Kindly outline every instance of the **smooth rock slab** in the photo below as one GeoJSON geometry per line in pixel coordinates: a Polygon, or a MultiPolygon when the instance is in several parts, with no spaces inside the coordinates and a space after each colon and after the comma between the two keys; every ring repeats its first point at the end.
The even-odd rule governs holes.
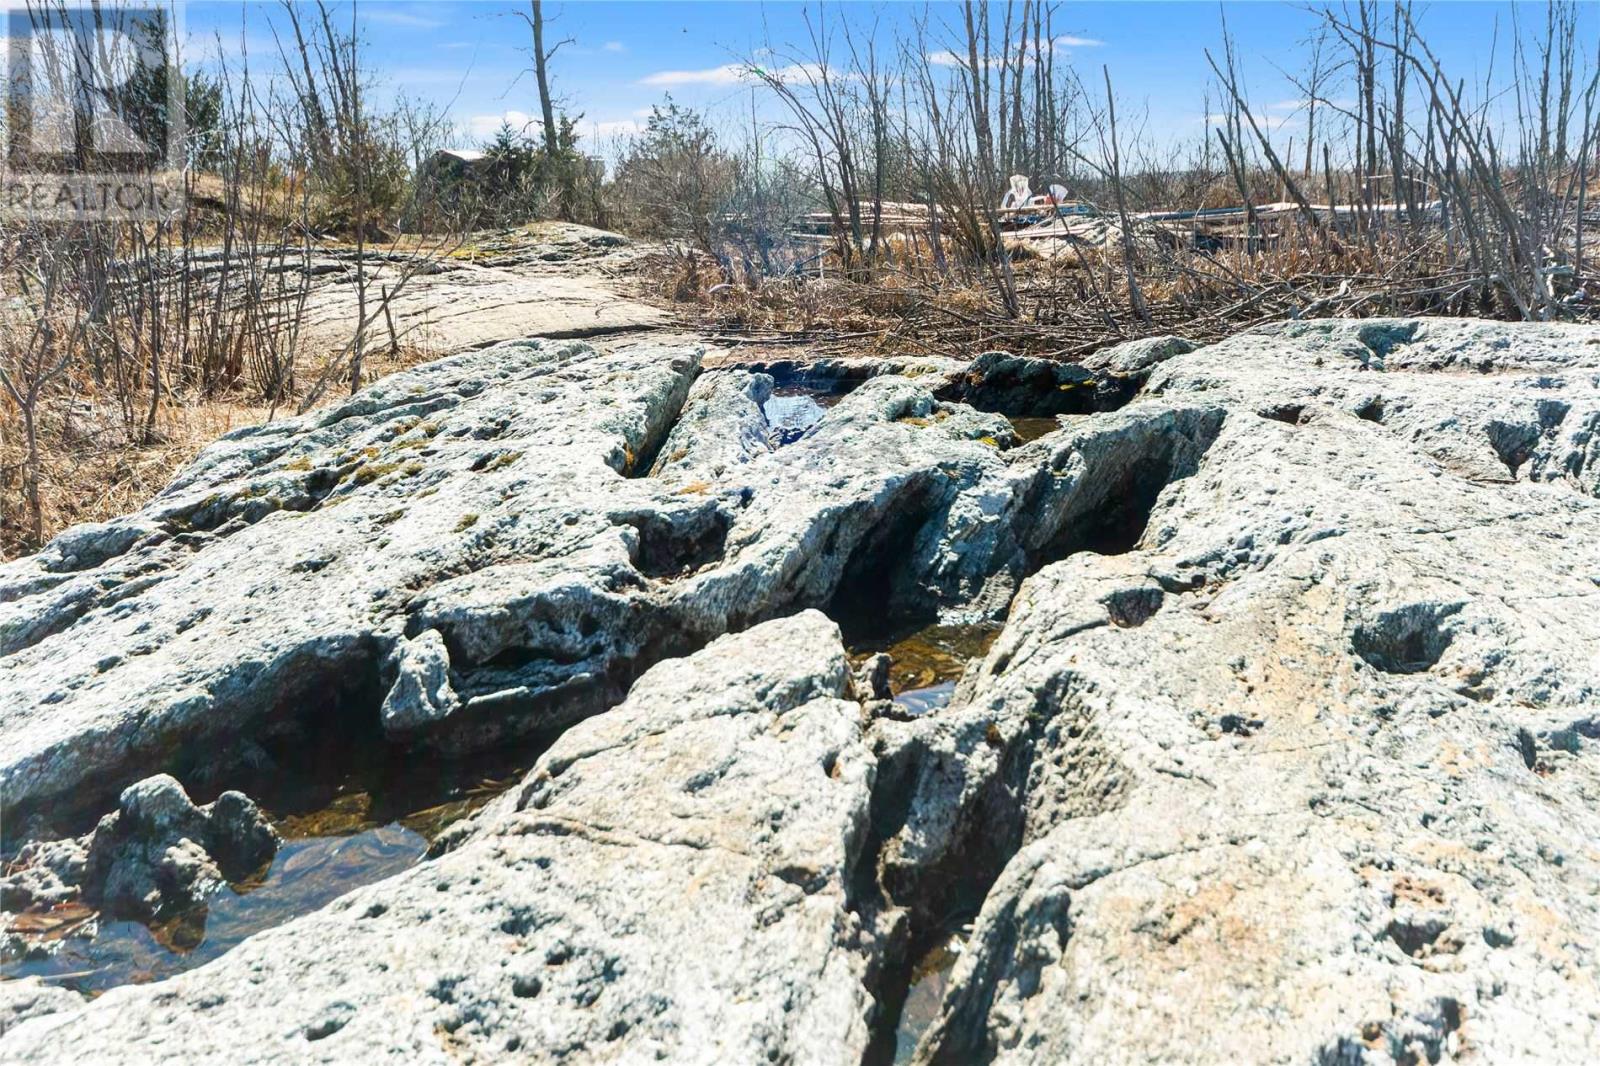
{"type": "Polygon", "coordinates": [[[1561,485],[1591,495],[1600,494],[1600,346],[1600,331],[1591,326],[1511,325],[1476,320],[1426,320],[1312,321],[1259,327],[1156,367],[1149,381],[1150,392],[1212,398],[1293,424],[1306,409],[1324,406],[1345,411],[1391,430],[1390,447],[1417,451],[1473,482],[1539,481],[1561,485]]]}
{"type": "MultiPolygon", "coordinates": [[[[642,251],[622,236],[573,224],[543,223],[498,236],[480,233],[468,239],[467,246],[426,264],[419,273],[412,259],[403,255],[366,265],[368,312],[385,287],[394,292],[387,318],[381,317],[369,328],[373,344],[387,342],[390,323],[401,344],[443,356],[524,337],[578,338],[659,328],[669,321],[668,313],[623,295],[610,279],[642,251]]],[[[355,265],[348,256],[313,258],[313,276],[300,327],[304,341],[336,351],[349,342],[352,324],[359,318],[355,265]]]]}
{"type": "Polygon", "coordinates": [[[0,1042],[0,1062],[144,1062],[178,1057],[192,1063],[505,1061],[743,1063],[860,1061],[873,1002],[866,985],[876,948],[851,909],[850,889],[861,853],[874,770],[836,627],[811,611],[720,639],[689,659],[666,661],[642,676],[624,704],[565,733],[516,790],[453,834],[454,850],[392,880],[351,893],[321,912],[252,938],[221,960],[156,985],[117,988],[80,1010],[20,1021],[0,1042]]]}
{"type": "Polygon", "coordinates": [[[43,982],[39,977],[0,981],[0,1037],[24,1020],[82,1006],[82,998],[74,992],[43,982]]]}

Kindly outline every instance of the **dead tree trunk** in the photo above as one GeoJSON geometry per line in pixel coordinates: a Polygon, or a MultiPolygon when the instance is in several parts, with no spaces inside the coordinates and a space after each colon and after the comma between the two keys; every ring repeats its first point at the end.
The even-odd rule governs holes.
{"type": "Polygon", "coordinates": [[[552,99],[549,86],[547,63],[549,57],[544,47],[544,22],[542,14],[542,0],[530,0],[535,74],[542,115],[546,153],[553,160],[558,153],[559,146],[552,99]]]}

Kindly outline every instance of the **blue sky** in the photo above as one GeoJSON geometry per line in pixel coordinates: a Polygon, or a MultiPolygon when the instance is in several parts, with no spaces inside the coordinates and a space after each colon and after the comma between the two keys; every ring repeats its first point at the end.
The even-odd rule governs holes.
{"type": "MultiPolygon", "coordinates": [[[[770,45],[777,49],[806,40],[806,12],[815,19],[818,5],[780,2],[623,2],[596,0],[545,4],[551,39],[569,39],[553,62],[554,83],[568,110],[585,114],[584,131],[591,142],[635,129],[666,91],[682,103],[710,108],[725,123],[748,117],[752,91],[728,66],[770,45]]],[[[1056,15],[1055,33],[1077,39],[1067,50],[1071,60],[1097,81],[1102,63],[1110,68],[1124,115],[1146,115],[1148,133],[1155,139],[1181,138],[1202,129],[1205,107],[1201,93],[1209,78],[1203,48],[1217,49],[1224,12],[1249,75],[1253,107],[1265,112],[1297,95],[1276,67],[1299,71],[1302,44],[1316,20],[1300,3],[1063,3],[1056,15]]],[[[494,0],[446,2],[370,2],[356,8],[369,59],[391,89],[447,104],[461,128],[461,146],[471,146],[487,136],[508,113],[518,123],[539,111],[529,67],[529,33],[517,13],[527,6],[494,0]]],[[[1504,38],[1511,16],[1510,4],[1445,2],[1416,6],[1425,35],[1453,74],[1471,79],[1483,77],[1497,23],[1504,38]]],[[[267,19],[280,17],[274,6],[193,0],[185,10],[191,39],[221,31],[233,47],[244,22],[244,38],[256,54],[273,51],[267,19]]],[[[829,4],[827,18],[849,17],[860,29],[876,25],[878,38],[887,44],[926,9],[934,24],[959,25],[960,9],[952,3],[829,4]]],[[[1530,4],[1517,11],[1525,22],[1543,21],[1543,8],[1530,4]]],[[[1286,137],[1295,128],[1289,107],[1279,107],[1286,137]]],[[[1585,12],[1581,17],[1600,24],[1600,12],[1585,12]]]]}

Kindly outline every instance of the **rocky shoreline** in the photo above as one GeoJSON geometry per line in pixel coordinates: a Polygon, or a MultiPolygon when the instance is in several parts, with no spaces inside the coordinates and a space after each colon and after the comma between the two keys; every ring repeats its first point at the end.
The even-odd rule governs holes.
{"type": "MultiPolygon", "coordinates": [[[[146,508],[119,521],[67,531],[37,556],[0,566],[0,768],[8,878],[37,881],[44,856],[143,794],[219,797],[251,772],[283,770],[327,722],[354,722],[405,767],[532,743],[538,761],[496,799],[432,836],[426,860],[259,934],[196,970],[92,998],[34,979],[0,982],[0,1062],[504,1061],[841,1062],[1587,1062],[1600,1036],[1600,774],[1594,759],[1600,656],[1600,329],[1446,320],[1282,323],[1201,348],[1172,337],[1111,348],[1075,368],[988,354],[969,364],[733,365],[684,340],[513,341],[386,378],[333,410],[229,434],[146,508]],[[910,713],[888,701],[889,664],[848,654],[929,624],[1001,626],[942,705],[910,713]],[[909,989],[940,951],[944,995],[917,1033],[898,1026],[909,989]],[[774,432],[770,401],[782,387],[831,393],[810,419],[774,432]],[[1026,441],[1010,420],[1043,418],[1060,427],[1026,441]]],[[[205,828],[140,838],[155,867],[205,828]]],[[[7,895],[14,915],[62,900],[7,895]]]]}

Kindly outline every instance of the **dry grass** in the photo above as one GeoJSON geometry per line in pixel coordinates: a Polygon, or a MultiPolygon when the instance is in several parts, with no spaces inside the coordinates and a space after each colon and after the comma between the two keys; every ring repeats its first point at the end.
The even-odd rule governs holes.
{"type": "Polygon", "coordinates": [[[925,241],[900,244],[866,276],[848,277],[829,259],[808,275],[764,279],[754,284],[728,278],[712,257],[683,251],[663,252],[646,260],[645,294],[674,308],[719,341],[750,356],[925,355],[968,358],[990,347],[1060,359],[1074,359],[1103,346],[1144,336],[1174,332],[1201,341],[1214,340],[1261,322],[1292,317],[1358,317],[1441,314],[1516,317],[1498,290],[1463,272],[1434,236],[1403,231],[1366,235],[1359,240],[1323,241],[1302,233],[1247,250],[1238,246],[1207,252],[1190,247],[1189,234],[1144,229],[1134,255],[1148,317],[1137,315],[1128,298],[1123,250],[1115,239],[1101,246],[1078,242],[1010,242],[1021,250],[1010,255],[1020,313],[1009,317],[997,287],[986,272],[948,256],[942,268],[930,259],[925,241]]]}
{"type": "MultiPolygon", "coordinates": [[[[77,522],[101,521],[139,507],[170,481],[174,473],[210,441],[232,429],[261,419],[261,413],[223,400],[170,406],[158,416],[155,443],[131,445],[115,412],[109,420],[91,406],[79,404],[70,418],[53,419],[41,439],[43,515],[47,537],[77,522]]],[[[23,451],[15,434],[8,434],[0,447],[0,499],[11,505],[0,518],[0,556],[11,558],[30,548],[18,514],[12,510],[18,500],[23,451]]],[[[8,424],[16,412],[4,410],[0,416],[8,424]]]]}
{"type": "MultiPolygon", "coordinates": [[[[164,488],[178,471],[218,437],[234,429],[294,413],[251,399],[243,389],[222,397],[174,396],[159,409],[154,435],[147,443],[129,433],[114,400],[88,382],[76,382],[52,399],[41,435],[41,495],[45,540],[75,523],[104,521],[136,510],[164,488]]],[[[0,559],[11,559],[36,549],[28,534],[19,501],[24,454],[15,406],[0,392],[0,559]]],[[[367,383],[433,358],[435,353],[419,347],[404,347],[392,355],[385,346],[366,356],[363,375],[367,383]]],[[[340,402],[346,391],[333,391],[318,406],[340,402]]],[[[308,380],[320,372],[321,366],[313,362],[308,380]]]]}
{"type": "MultiPolygon", "coordinates": [[[[151,284],[140,279],[131,296],[163,307],[161,323],[136,329],[114,311],[109,328],[95,322],[78,302],[62,300],[53,319],[66,369],[47,383],[37,402],[39,533],[36,537],[26,476],[28,465],[23,410],[6,389],[0,387],[0,560],[27,554],[73,523],[104,520],[135,510],[163,488],[202,448],[230,429],[294,414],[333,363],[325,391],[315,397],[314,408],[336,403],[348,393],[349,355],[335,331],[302,329],[298,253],[284,256],[274,244],[245,242],[234,254],[224,322],[216,343],[199,351],[196,364],[178,342],[185,326],[181,296],[186,293],[181,264],[158,273],[151,284]],[[146,423],[151,405],[150,338],[158,336],[170,347],[159,353],[161,390],[153,423],[146,423]],[[281,287],[245,288],[237,281],[251,271],[289,280],[281,287]],[[288,382],[270,403],[272,382],[288,382]],[[193,364],[215,369],[195,374],[193,364]],[[264,350],[275,362],[263,363],[264,350]]],[[[380,291],[397,296],[408,270],[451,258],[475,259],[527,252],[561,230],[541,222],[504,230],[469,234],[408,234],[376,247],[338,238],[306,238],[307,255],[366,256],[371,318],[361,365],[362,385],[441,354],[426,328],[404,332],[393,350],[384,315],[378,314],[380,291]]],[[[22,389],[30,378],[27,349],[38,311],[37,300],[0,302],[0,374],[9,372],[22,389]]],[[[190,214],[198,235],[188,250],[201,255],[219,249],[210,233],[217,209],[201,200],[190,214]]],[[[20,246],[0,230],[0,252],[13,248],[0,265],[7,284],[33,265],[20,246]]],[[[204,313],[212,306],[214,272],[204,276],[188,299],[204,313]]],[[[201,174],[194,182],[202,190],[217,182],[201,174]]],[[[306,294],[330,283],[306,280],[306,294]]],[[[63,284],[61,291],[76,294],[85,288],[63,284]]]]}

